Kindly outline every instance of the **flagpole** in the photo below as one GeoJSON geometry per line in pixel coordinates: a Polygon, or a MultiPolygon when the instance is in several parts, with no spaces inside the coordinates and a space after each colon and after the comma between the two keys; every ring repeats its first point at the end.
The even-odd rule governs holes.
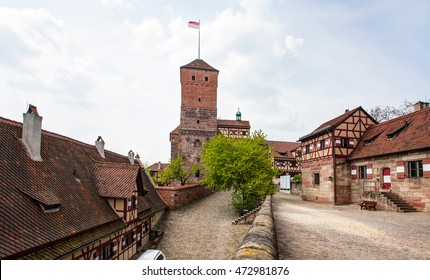
{"type": "Polygon", "coordinates": [[[199,28],[198,43],[198,59],[200,59],[200,19],[199,21],[199,28]]]}

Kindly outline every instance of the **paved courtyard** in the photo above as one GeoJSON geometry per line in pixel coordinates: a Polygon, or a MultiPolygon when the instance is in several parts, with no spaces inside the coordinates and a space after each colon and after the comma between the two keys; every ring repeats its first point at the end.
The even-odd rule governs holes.
{"type": "Polygon", "coordinates": [[[335,206],[318,204],[301,200],[300,196],[291,195],[284,192],[280,192],[274,195],[272,202],[278,240],[280,259],[311,260],[373,260],[377,259],[392,260],[430,260],[430,213],[400,213],[394,212],[361,210],[358,205],[335,206]]]}
{"type": "Polygon", "coordinates": [[[174,260],[225,260],[232,259],[238,247],[249,229],[250,225],[243,224],[239,225],[232,225],[232,221],[238,217],[231,205],[230,193],[224,192],[217,192],[206,197],[192,204],[186,206],[174,211],[170,211],[167,216],[162,227],[165,233],[157,248],[165,253],[167,259],[174,260]]]}

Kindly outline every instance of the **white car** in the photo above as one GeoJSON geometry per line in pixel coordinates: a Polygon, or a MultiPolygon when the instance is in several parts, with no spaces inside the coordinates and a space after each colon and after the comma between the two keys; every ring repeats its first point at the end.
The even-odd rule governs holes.
{"type": "Polygon", "coordinates": [[[164,260],[166,259],[164,254],[159,250],[154,250],[150,249],[152,250],[147,250],[136,259],[139,260],[164,260]]]}

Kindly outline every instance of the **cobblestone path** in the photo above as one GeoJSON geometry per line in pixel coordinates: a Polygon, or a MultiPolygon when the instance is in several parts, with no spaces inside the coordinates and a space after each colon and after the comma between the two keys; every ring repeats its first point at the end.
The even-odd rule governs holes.
{"type": "Polygon", "coordinates": [[[156,249],[162,250],[168,260],[215,260],[232,259],[240,243],[249,229],[250,225],[232,225],[232,221],[238,217],[231,205],[230,193],[224,192],[217,192],[206,197],[194,203],[168,213],[162,227],[165,233],[156,249]]]}
{"type": "Polygon", "coordinates": [[[301,200],[300,196],[291,195],[284,192],[280,192],[274,195],[272,202],[278,240],[280,259],[317,260],[373,260],[377,259],[392,260],[430,260],[430,213],[402,213],[383,211],[375,211],[361,210],[357,204],[343,206],[323,205],[301,200]]]}

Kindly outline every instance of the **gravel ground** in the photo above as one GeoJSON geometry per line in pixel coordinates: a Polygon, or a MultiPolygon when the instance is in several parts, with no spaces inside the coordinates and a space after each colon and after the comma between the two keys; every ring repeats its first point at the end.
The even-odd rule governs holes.
{"type": "Polygon", "coordinates": [[[238,217],[231,205],[230,193],[226,192],[217,192],[206,197],[194,203],[168,213],[163,223],[162,228],[165,234],[156,248],[163,251],[167,259],[174,260],[225,260],[231,259],[251,226],[246,224],[232,225],[232,221],[238,217]]]}
{"type": "Polygon", "coordinates": [[[300,197],[283,192],[279,192],[273,198],[273,209],[278,240],[280,259],[315,260],[373,260],[377,259],[392,260],[430,260],[430,213],[400,213],[396,212],[360,210],[358,205],[335,206],[318,204],[310,202],[302,201],[300,197]]]}

